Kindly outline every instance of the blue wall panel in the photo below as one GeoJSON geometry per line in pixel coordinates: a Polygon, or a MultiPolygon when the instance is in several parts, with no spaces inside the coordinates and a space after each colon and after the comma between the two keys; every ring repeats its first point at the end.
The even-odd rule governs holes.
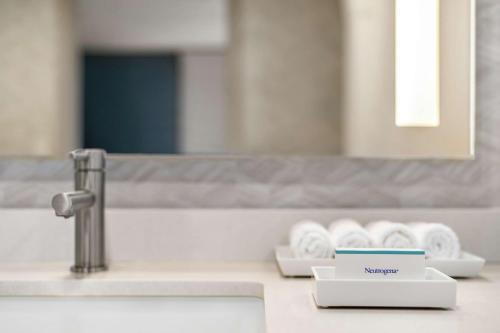
{"type": "Polygon", "coordinates": [[[84,146],[88,148],[104,148],[110,153],[177,153],[177,129],[178,107],[177,84],[178,78],[176,57],[171,55],[163,56],[113,55],[101,55],[85,54],[84,59],[84,67],[83,71],[84,81],[84,146]]]}

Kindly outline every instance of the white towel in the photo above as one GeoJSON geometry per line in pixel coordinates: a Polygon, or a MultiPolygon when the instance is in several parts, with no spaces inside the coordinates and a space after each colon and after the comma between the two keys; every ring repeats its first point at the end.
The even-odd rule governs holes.
{"type": "Polygon", "coordinates": [[[367,230],[362,227],[358,222],[352,219],[342,219],[334,221],[330,224],[329,229],[331,235],[332,241],[334,248],[344,247],[353,248],[367,248],[372,247],[372,242],[371,237],[367,230]]]}
{"type": "Polygon", "coordinates": [[[306,259],[321,258],[332,258],[334,250],[328,230],[320,224],[309,220],[300,222],[293,226],[290,232],[289,239],[292,250],[297,257],[306,259]]]}
{"type": "Polygon", "coordinates": [[[458,237],[452,229],[445,225],[438,223],[415,222],[409,224],[417,238],[418,247],[424,249],[426,252],[426,256],[430,258],[434,258],[457,259],[460,255],[460,243],[458,237]]]}
{"type": "Polygon", "coordinates": [[[374,247],[389,248],[418,248],[416,237],[410,227],[404,224],[385,221],[376,221],[369,223],[366,227],[367,231],[369,232],[374,242],[374,247]]]}

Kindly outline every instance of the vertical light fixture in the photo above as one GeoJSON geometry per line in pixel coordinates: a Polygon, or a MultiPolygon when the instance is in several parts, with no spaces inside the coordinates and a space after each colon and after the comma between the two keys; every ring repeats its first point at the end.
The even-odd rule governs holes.
{"type": "Polygon", "coordinates": [[[395,0],[395,94],[396,126],[403,127],[435,127],[439,125],[439,0],[395,0]]]}

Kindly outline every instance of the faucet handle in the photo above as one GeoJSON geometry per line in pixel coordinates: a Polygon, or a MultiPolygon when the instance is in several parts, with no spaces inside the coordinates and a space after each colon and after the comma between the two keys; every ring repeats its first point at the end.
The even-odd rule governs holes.
{"type": "Polygon", "coordinates": [[[88,207],[94,204],[95,198],[94,194],[90,192],[85,190],[80,190],[82,191],[66,192],[60,193],[55,195],[52,200],[52,206],[54,209],[56,216],[60,216],[68,218],[74,215],[77,210],[88,207]]]}
{"type": "Polygon", "coordinates": [[[76,149],[68,153],[70,158],[76,161],[79,161],[86,160],[89,158],[89,154],[87,150],[83,149],[76,149]]]}
{"type": "Polygon", "coordinates": [[[100,171],[105,169],[106,151],[101,149],[75,149],[69,153],[69,157],[74,160],[75,166],[75,170],[96,170],[100,171]]]}

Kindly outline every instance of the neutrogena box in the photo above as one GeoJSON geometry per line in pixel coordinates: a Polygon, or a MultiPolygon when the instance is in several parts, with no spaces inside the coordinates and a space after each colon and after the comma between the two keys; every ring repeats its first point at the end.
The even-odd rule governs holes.
{"type": "Polygon", "coordinates": [[[381,249],[373,248],[337,248],[335,251],[335,274],[337,279],[425,279],[425,251],[420,249],[389,249],[385,248],[381,249]]]}

